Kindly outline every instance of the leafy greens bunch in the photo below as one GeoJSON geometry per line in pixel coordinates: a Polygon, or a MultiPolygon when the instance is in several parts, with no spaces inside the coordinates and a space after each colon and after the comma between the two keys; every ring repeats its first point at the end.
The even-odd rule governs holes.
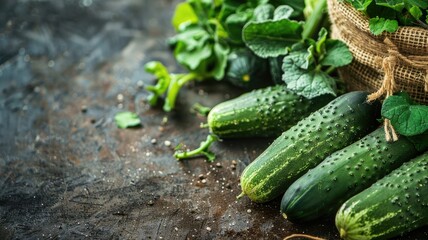
{"type": "Polygon", "coordinates": [[[346,2],[350,3],[354,8],[370,17],[369,23],[370,31],[375,35],[379,35],[385,32],[395,32],[399,26],[419,26],[428,29],[428,1],[424,0],[343,0],[346,2]]]}
{"type": "Polygon", "coordinates": [[[172,74],[159,62],[150,62],[145,65],[146,71],[157,76],[157,84],[145,87],[151,93],[148,98],[150,105],[156,105],[159,98],[165,96],[164,111],[170,111],[174,108],[177,96],[181,88],[190,81],[210,79],[223,80],[227,67],[229,54],[246,47],[242,38],[244,25],[251,21],[259,21],[268,17],[269,11],[289,1],[289,7],[279,7],[277,11],[283,11],[291,17],[302,19],[305,0],[294,0],[290,1],[282,0],[251,0],[247,1],[237,0],[187,0],[177,5],[172,21],[177,34],[168,41],[174,47],[174,56],[178,63],[189,72],[185,74],[172,74]]]}
{"type": "Polygon", "coordinates": [[[171,111],[174,107],[177,96],[181,88],[188,82],[192,80],[201,80],[211,78],[219,80],[223,78],[227,61],[227,57],[230,50],[226,40],[227,34],[219,21],[219,15],[221,11],[221,2],[202,0],[189,0],[178,5],[172,20],[172,23],[177,33],[174,37],[170,39],[170,43],[174,48],[174,57],[179,63],[189,71],[189,73],[183,74],[170,74],[165,67],[159,62],[150,62],[145,65],[146,71],[153,74],[157,77],[157,84],[153,86],[147,86],[146,89],[151,92],[148,100],[151,105],[156,105],[159,97],[166,93],[165,102],[163,108],[166,111],[171,111]]]}
{"type": "Polygon", "coordinates": [[[353,57],[345,43],[327,37],[327,31],[322,27],[325,22],[326,17],[326,0],[306,0],[304,12],[307,17],[305,22],[292,19],[293,15],[294,9],[288,5],[282,5],[275,8],[271,5],[267,4],[260,6],[256,19],[247,23],[244,27],[243,32],[243,39],[246,45],[257,55],[263,58],[282,58],[282,79],[287,85],[289,89],[309,99],[325,94],[337,95],[336,80],[329,75],[335,68],[349,64],[353,57]]]}

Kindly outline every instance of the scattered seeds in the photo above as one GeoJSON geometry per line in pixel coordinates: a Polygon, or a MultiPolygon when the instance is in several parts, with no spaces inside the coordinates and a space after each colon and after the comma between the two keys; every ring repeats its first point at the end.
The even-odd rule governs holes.
{"type": "Polygon", "coordinates": [[[208,231],[209,231],[213,230],[209,227],[206,227],[207,232],[208,231]]]}
{"type": "Polygon", "coordinates": [[[82,113],[86,113],[87,111],[88,110],[86,105],[82,105],[81,107],[81,111],[82,113]]]}
{"type": "Polygon", "coordinates": [[[251,213],[252,211],[253,210],[249,209],[248,208],[247,213],[251,213]]]}
{"type": "Polygon", "coordinates": [[[120,102],[122,102],[124,100],[124,96],[122,94],[118,94],[117,96],[117,100],[120,102]]]}
{"type": "Polygon", "coordinates": [[[172,143],[170,142],[172,141],[166,140],[164,143],[165,146],[170,147],[172,143]]]}
{"type": "Polygon", "coordinates": [[[197,177],[202,180],[203,179],[205,179],[205,176],[202,174],[201,174],[197,177]]]}
{"type": "Polygon", "coordinates": [[[221,163],[217,162],[219,163],[216,163],[216,167],[219,168],[223,167],[222,166],[221,163]]]}
{"type": "Polygon", "coordinates": [[[237,161],[236,160],[232,160],[232,165],[237,165],[237,161]]]}
{"type": "Polygon", "coordinates": [[[206,179],[202,179],[201,182],[202,183],[204,184],[208,182],[207,181],[206,179]]]}
{"type": "Polygon", "coordinates": [[[155,138],[151,139],[151,143],[154,144],[158,143],[157,142],[157,139],[153,139],[155,138]]]}

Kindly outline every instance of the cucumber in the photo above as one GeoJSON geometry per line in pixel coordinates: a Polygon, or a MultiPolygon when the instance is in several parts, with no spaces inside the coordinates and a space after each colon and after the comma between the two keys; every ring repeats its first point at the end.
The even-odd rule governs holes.
{"type": "Polygon", "coordinates": [[[428,224],[428,152],[403,165],[365,190],[346,201],[339,210],[336,216],[336,226],[340,233],[341,237],[348,240],[367,239],[386,239],[398,236],[422,226],[428,224]]]}
{"type": "Polygon", "coordinates": [[[400,166],[405,162],[415,157],[424,151],[428,149],[428,134],[416,138],[401,136],[397,142],[386,142],[384,128],[379,128],[360,140],[334,153],[325,159],[321,164],[310,170],[291,185],[285,193],[282,199],[281,206],[281,211],[286,218],[293,222],[303,222],[310,221],[325,215],[335,214],[342,204],[348,199],[354,195],[365,189],[381,178],[400,166]]]}
{"type": "Polygon", "coordinates": [[[208,125],[211,132],[221,138],[256,137],[278,137],[282,132],[291,127],[310,113],[326,105],[333,97],[330,95],[321,96],[315,99],[309,100],[293,93],[286,89],[286,85],[278,85],[252,91],[244,94],[237,98],[223,102],[215,106],[210,112],[208,116],[208,125]]]}
{"type": "Polygon", "coordinates": [[[374,129],[378,124],[375,119],[379,116],[380,103],[376,102],[370,105],[366,101],[367,93],[358,91],[345,94],[337,98],[324,107],[313,113],[285,132],[278,138],[255,160],[245,168],[241,176],[241,182],[242,194],[239,196],[247,195],[252,201],[259,202],[267,202],[284,193],[291,184],[308,170],[314,167],[329,155],[335,151],[348,145],[362,137],[374,129]]]}

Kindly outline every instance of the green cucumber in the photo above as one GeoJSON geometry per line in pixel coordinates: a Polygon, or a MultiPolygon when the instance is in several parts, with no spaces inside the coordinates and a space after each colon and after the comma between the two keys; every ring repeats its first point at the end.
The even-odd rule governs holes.
{"type": "Polygon", "coordinates": [[[316,167],[310,170],[291,185],[285,193],[282,199],[281,206],[281,211],[286,218],[293,222],[304,222],[316,219],[324,215],[335,214],[342,204],[348,199],[368,187],[381,178],[400,166],[405,162],[415,157],[424,151],[428,149],[428,134],[416,138],[401,136],[397,142],[386,142],[383,127],[378,129],[356,142],[332,154],[316,167]]]}
{"type": "Polygon", "coordinates": [[[211,132],[221,138],[256,137],[278,137],[282,132],[291,127],[310,113],[326,105],[333,97],[330,95],[321,96],[315,99],[309,100],[286,89],[286,85],[278,85],[261,89],[251,91],[242,95],[237,98],[226,101],[217,105],[209,112],[208,119],[208,125],[211,132]]]}
{"type": "Polygon", "coordinates": [[[308,170],[314,167],[332,153],[352,143],[365,135],[378,126],[376,119],[379,115],[380,104],[377,102],[370,104],[366,103],[367,92],[350,92],[337,98],[324,107],[313,113],[285,132],[270,145],[259,157],[246,167],[241,176],[241,183],[242,193],[240,196],[246,195],[252,200],[256,202],[267,202],[284,193],[291,184],[308,170]]]}
{"type": "Polygon", "coordinates": [[[422,226],[427,225],[428,221],[428,153],[425,153],[403,165],[365,190],[346,201],[339,210],[336,216],[336,226],[340,233],[341,237],[347,240],[372,239],[386,239],[398,236],[422,226]]]}

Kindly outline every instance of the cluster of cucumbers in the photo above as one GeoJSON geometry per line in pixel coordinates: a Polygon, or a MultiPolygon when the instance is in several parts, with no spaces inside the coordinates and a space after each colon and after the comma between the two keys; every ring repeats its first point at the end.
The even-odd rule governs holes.
{"type": "Polygon", "coordinates": [[[428,223],[428,152],[428,133],[412,137],[401,136],[397,142],[386,142],[384,135],[384,130],[379,127],[380,102],[367,103],[367,93],[359,91],[346,93],[334,99],[328,95],[309,100],[288,91],[285,86],[279,85],[253,91],[215,106],[208,115],[208,124],[212,133],[222,138],[265,136],[277,136],[276,140],[244,170],[240,178],[242,191],[241,196],[247,195],[252,201],[262,203],[283,196],[280,209],[284,217],[293,222],[306,222],[336,214],[336,225],[342,239],[385,239],[403,234],[428,223]]]}

